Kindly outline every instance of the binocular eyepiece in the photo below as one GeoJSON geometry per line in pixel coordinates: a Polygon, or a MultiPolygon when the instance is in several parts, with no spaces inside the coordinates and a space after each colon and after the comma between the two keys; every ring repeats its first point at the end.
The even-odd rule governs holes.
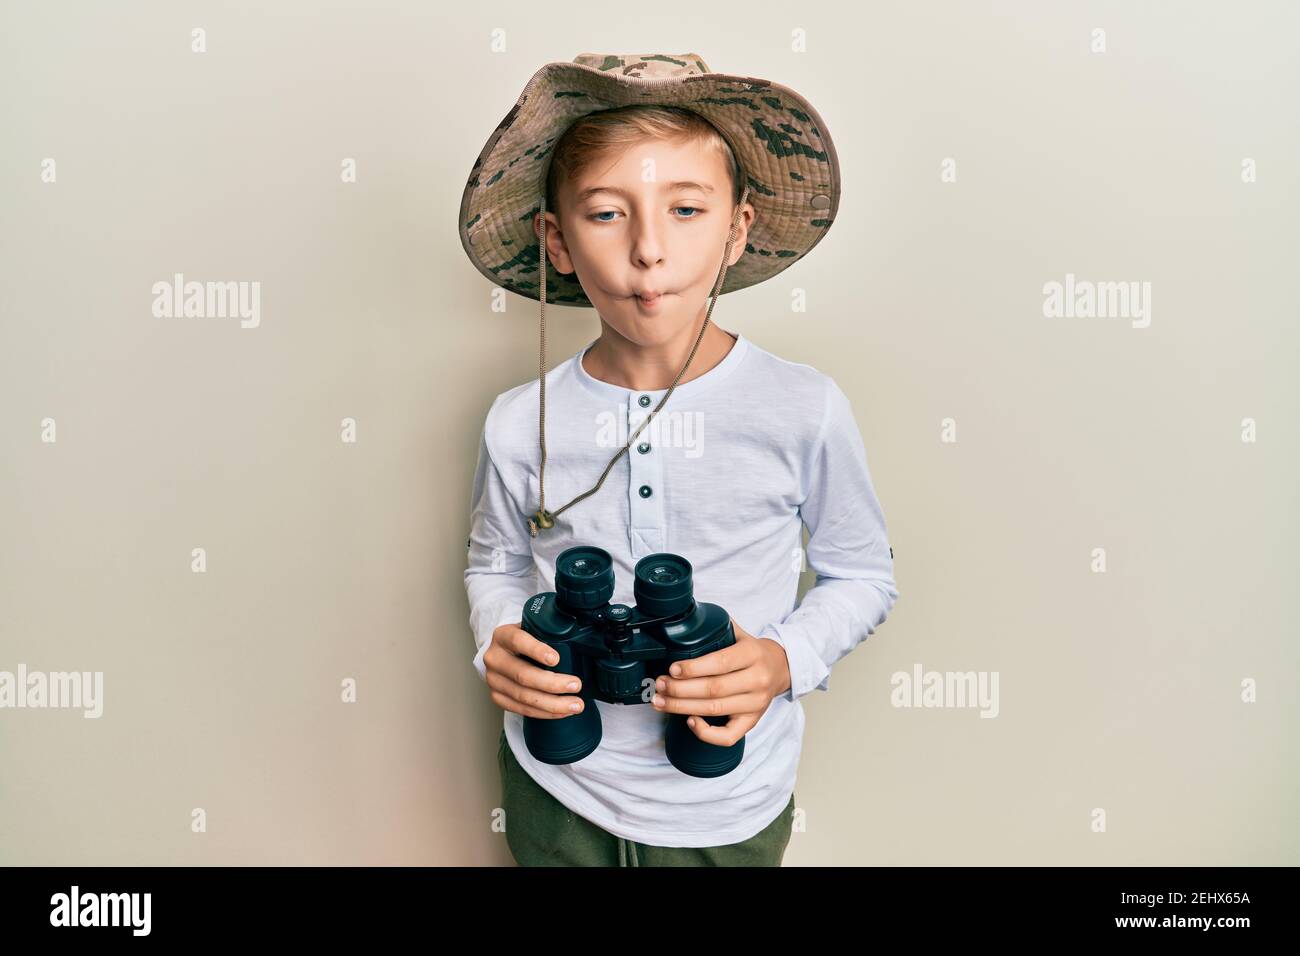
{"type": "MultiPolygon", "coordinates": [[[[736,643],[729,614],[717,605],[694,601],[692,567],[684,557],[669,553],[650,554],[637,562],[634,572],[635,607],[610,603],[615,587],[612,558],[606,550],[592,546],[576,546],[561,553],[556,561],[555,590],[535,595],[525,603],[521,627],[557,652],[558,662],[543,669],[579,677],[584,711],[561,719],[524,717],[524,740],[535,759],[548,764],[569,764],[592,754],[601,741],[602,725],[595,699],[616,704],[644,704],[652,700],[656,678],[667,675],[672,662],[696,658],[736,643]]],[[[667,759],[682,772],[695,777],[717,777],[732,771],[743,757],[744,738],[727,747],[702,742],[686,724],[686,714],[669,714],[664,734],[667,759]]],[[[726,725],[728,716],[699,717],[716,726],[726,725]]]]}
{"type": "MultiPolygon", "coordinates": [[[[634,573],[634,595],[637,608],[649,616],[671,616],[688,611],[693,601],[692,567],[687,560],[670,552],[648,555],[637,563],[634,573]]],[[[600,608],[612,598],[615,587],[612,560],[608,552],[592,546],[578,546],[565,551],[557,558],[555,580],[557,600],[570,609],[588,611],[600,608]]]]}

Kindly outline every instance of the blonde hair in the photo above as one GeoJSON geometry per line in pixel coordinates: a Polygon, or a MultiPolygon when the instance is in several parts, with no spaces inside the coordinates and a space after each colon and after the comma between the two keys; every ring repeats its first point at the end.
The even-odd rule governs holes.
{"type": "Polygon", "coordinates": [[[743,186],[741,170],[730,145],[714,126],[697,113],[681,107],[642,105],[638,104],[586,114],[566,130],[555,145],[546,180],[547,209],[559,215],[558,191],[562,182],[571,181],[608,151],[624,148],[648,139],[664,139],[680,143],[700,142],[706,149],[715,149],[722,155],[731,180],[733,206],[739,202],[743,186]]]}

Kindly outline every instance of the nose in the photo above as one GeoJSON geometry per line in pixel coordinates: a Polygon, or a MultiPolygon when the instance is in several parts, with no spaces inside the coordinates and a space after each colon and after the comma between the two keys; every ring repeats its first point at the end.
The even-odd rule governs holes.
{"type": "Polygon", "coordinates": [[[663,263],[663,246],[659,223],[655,222],[653,216],[641,215],[636,220],[637,224],[634,228],[631,255],[632,263],[642,268],[647,268],[663,263]]]}

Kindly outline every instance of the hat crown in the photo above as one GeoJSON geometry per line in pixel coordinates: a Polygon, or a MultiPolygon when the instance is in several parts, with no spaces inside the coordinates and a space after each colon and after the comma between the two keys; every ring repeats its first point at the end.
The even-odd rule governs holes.
{"type": "Polygon", "coordinates": [[[624,77],[649,78],[666,78],[705,74],[711,72],[697,54],[687,53],[678,55],[658,54],[582,54],[574,59],[573,63],[605,72],[613,71],[624,77]]]}

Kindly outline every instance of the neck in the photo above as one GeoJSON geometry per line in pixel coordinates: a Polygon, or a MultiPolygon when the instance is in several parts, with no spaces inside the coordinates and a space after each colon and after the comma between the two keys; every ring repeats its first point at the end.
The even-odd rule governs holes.
{"type": "MultiPolygon", "coordinates": [[[[642,346],[625,338],[602,319],[602,333],[599,339],[582,357],[583,367],[593,378],[628,389],[646,391],[669,389],[684,364],[699,334],[704,318],[702,313],[697,321],[685,327],[669,341],[653,346],[642,346]]],[[[689,367],[678,381],[679,385],[703,375],[723,361],[736,341],[736,337],[710,322],[702,338],[689,367]]]]}

